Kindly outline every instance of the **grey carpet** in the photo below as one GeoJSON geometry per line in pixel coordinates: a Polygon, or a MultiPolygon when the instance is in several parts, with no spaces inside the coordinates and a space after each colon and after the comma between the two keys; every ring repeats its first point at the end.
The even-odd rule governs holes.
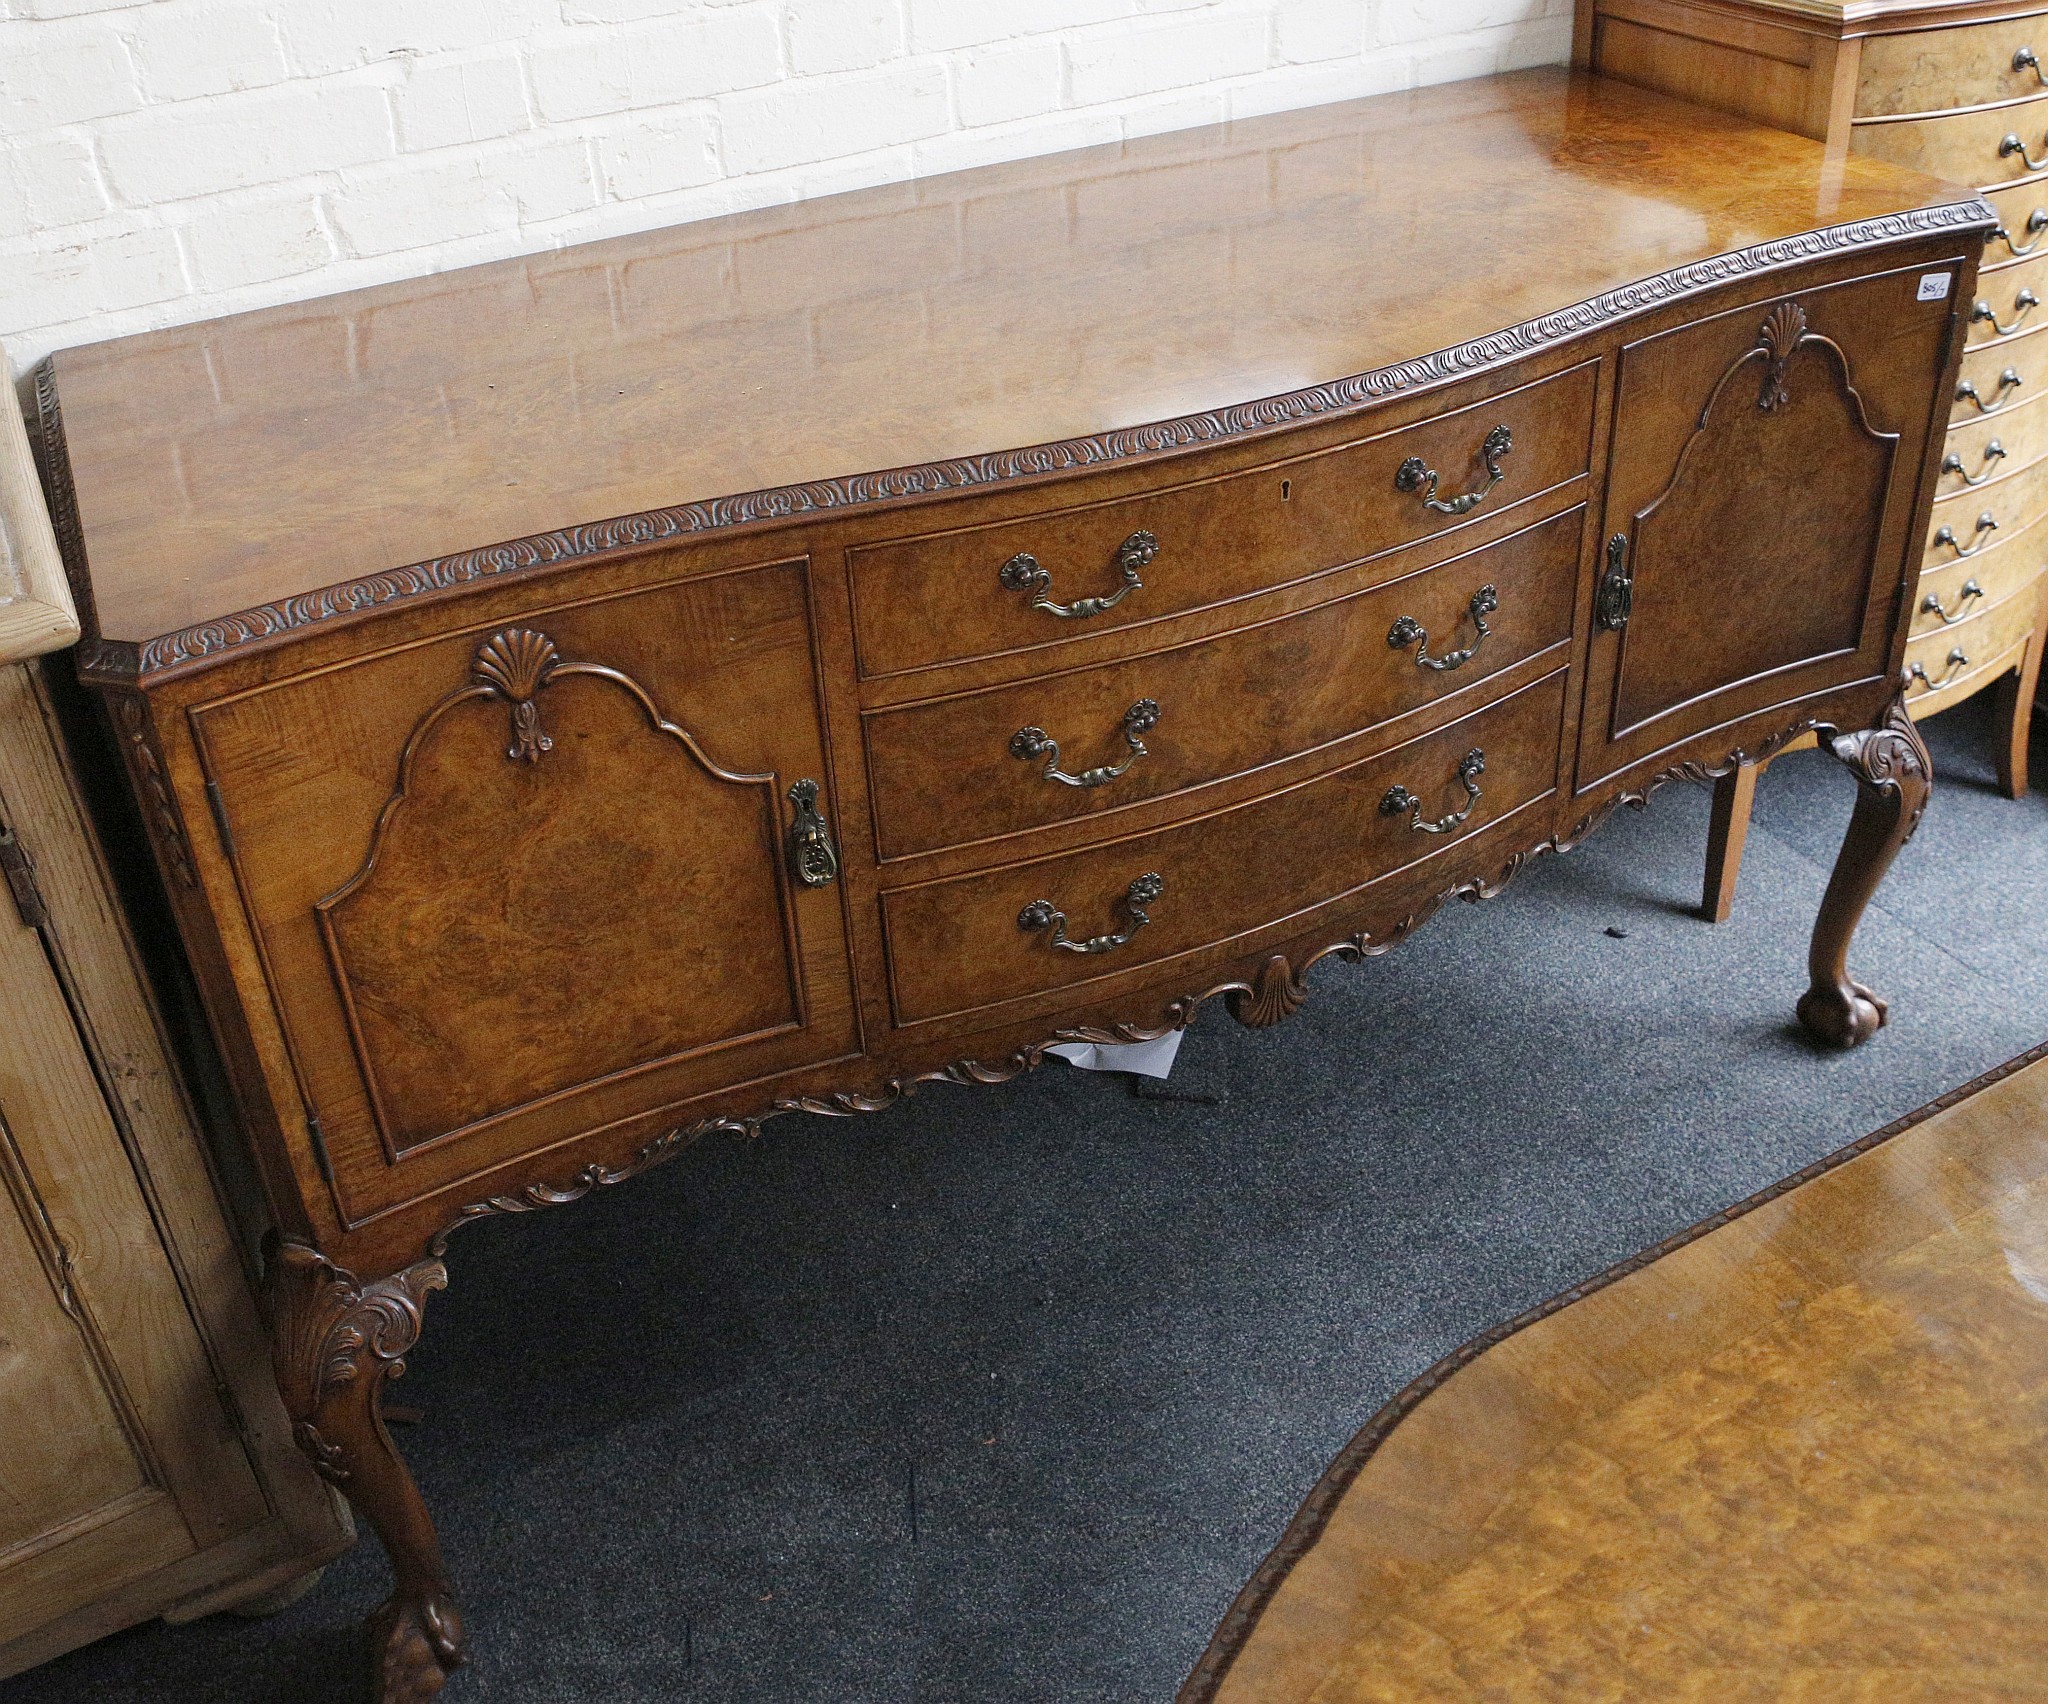
{"type": "MultiPolygon", "coordinates": [[[[1452,908],[1394,955],[1363,967],[1323,966],[1299,1018],[1258,1035],[1207,1012],[1187,1041],[1186,1077],[1215,1103],[1153,1099],[1058,1063],[1001,1090],[934,1088],[889,1114],[853,1121],[779,1120],[757,1144],[715,1143],[628,1187],[555,1214],[463,1232],[403,1397],[426,1412],[401,1438],[439,1519],[476,1652],[448,1701],[735,1700],[751,1704],[1165,1701],[1326,1462],[1390,1392],[1464,1339],[2042,1041],[2048,1034],[2048,798],[2009,804],[1991,791],[1982,700],[1930,727],[1941,779],[1932,809],[1859,936],[1855,968],[1893,1001],[1894,1025],[1853,1055],[1815,1052],[1790,1025],[1810,924],[1854,789],[1819,753],[1786,758],[1764,780],[1735,920],[1716,930],[1695,919],[1707,794],[1675,786],[1568,858],[1540,862],[1497,904],[1452,908]]],[[[135,1629],[0,1687],[3,1704],[354,1703],[356,1622],[386,1590],[382,1556],[366,1540],[308,1600],[274,1620],[135,1629]]]]}

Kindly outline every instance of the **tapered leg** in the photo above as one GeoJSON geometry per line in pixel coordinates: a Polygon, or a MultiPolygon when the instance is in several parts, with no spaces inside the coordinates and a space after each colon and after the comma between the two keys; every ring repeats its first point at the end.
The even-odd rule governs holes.
{"type": "Polygon", "coordinates": [[[383,1386],[404,1372],[404,1357],[418,1340],[425,1296],[446,1285],[446,1270],[437,1260],[364,1284],[305,1243],[286,1239],[272,1250],[268,1280],[275,1371],[296,1440],[321,1474],[341,1489],[355,1510],[379,1535],[397,1576],[394,1594],[372,1617],[369,1626],[376,1704],[414,1704],[432,1698],[463,1659],[463,1630],[444,1569],[436,1533],[416,1485],[386,1430],[379,1406],[383,1386]]]}
{"type": "Polygon", "coordinates": [[[1744,852],[1761,765],[1745,760],[1715,783],[1701,910],[1708,921],[1719,924],[1729,919],[1744,852]]]}
{"type": "Polygon", "coordinates": [[[2041,675],[2044,648],[2048,648],[2048,631],[2037,629],[2019,670],[2003,678],[1996,688],[1999,783],[2007,798],[2020,799],[2028,791],[2028,751],[2035,697],[2041,675]]]}
{"type": "Polygon", "coordinates": [[[1876,727],[1844,734],[1830,729],[1819,730],[1821,743],[1857,775],[1860,795],[1822,903],[1811,943],[1809,963],[1811,986],[1798,1005],[1799,1020],[1817,1037],[1841,1047],[1860,1045],[1887,1021],[1886,1002],[1850,978],[1846,966],[1850,942],[1870,900],[1896,856],[1915,831],[1924,812],[1932,782],[1932,761],[1899,696],[1894,698],[1876,727]]]}

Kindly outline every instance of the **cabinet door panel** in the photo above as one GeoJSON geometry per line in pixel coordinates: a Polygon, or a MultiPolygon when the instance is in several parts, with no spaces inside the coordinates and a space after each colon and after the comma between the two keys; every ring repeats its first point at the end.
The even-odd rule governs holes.
{"type": "Polygon", "coordinates": [[[783,1070],[856,1050],[844,919],[835,888],[812,891],[792,877],[784,844],[792,783],[825,775],[804,563],[787,562],[716,574],[453,634],[194,711],[279,1023],[279,1063],[319,1121],[351,1217],[598,1124],[677,1103],[724,1081],[783,1070]]]}
{"type": "Polygon", "coordinates": [[[1914,413],[1949,351],[1955,278],[1941,300],[1921,302],[1919,268],[1745,307],[1628,346],[1621,355],[1606,530],[1611,540],[1591,651],[1581,786],[1735,716],[1883,671],[1929,422],[1914,413]]]}

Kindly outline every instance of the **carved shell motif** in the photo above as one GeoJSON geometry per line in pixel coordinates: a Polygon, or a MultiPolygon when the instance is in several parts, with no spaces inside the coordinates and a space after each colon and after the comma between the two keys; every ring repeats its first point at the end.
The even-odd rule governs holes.
{"type": "Polygon", "coordinates": [[[553,742],[540,725],[537,696],[560,661],[557,645],[546,634],[516,627],[495,633],[480,646],[471,667],[476,683],[507,699],[512,707],[512,742],[507,749],[507,759],[537,764],[541,755],[553,749],[553,742]]]}
{"type": "Polygon", "coordinates": [[[1260,968],[1252,988],[1234,990],[1228,995],[1227,1006],[1232,1016],[1248,1028],[1270,1027],[1293,1015],[1305,1002],[1308,992],[1306,985],[1292,970],[1287,959],[1281,955],[1274,955],[1260,968]]]}
{"type": "Polygon", "coordinates": [[[1760,408],[1768,414],[1790,402],[1787,373],[1792,358],[1808,330],[1808,316],[1797,302],[1785,301],[1774,308],[1762,327],[1758,345],[1770,361],[1760,397],[1760,408]]]}

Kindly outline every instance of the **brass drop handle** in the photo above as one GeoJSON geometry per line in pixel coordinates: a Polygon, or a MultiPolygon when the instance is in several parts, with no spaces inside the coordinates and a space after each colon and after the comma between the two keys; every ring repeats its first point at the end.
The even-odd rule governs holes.
{"type": "Polygon", "coordinates": [[[1949,547],[1958,559],[1966,559],[1986,548],[1988,543],[1983,535],[1997,530],[1999,524],[1991,512],[1986,511],[1977,518],[1974,531],[1975,543],[1965,548],[1958,540],[1953,527],[1944,525],[1935,533],[1931,542],[1931,548],[1949,547]]]}
{"type": "Polygon", "coordinates": [[[1607,565],[1596,591],[1595,616],[1597,626],[1603,631],[1622,631],[1627,627],[1633,611],[1633,573],[1628,560],[1630,543],[1627,535],[1618,533],[1610,538],[1607,549],[1607,565]]]}
{"type": "Polygon", "coordinates": [[[2043,74],[2040,61],[2034,50],[2029,46],[2023,46],[2014,54],[2012,68],[2015,73],[2031,70],[2035,71],[2037,78],[2044,86],[2048,86],[2048,75],[2043,74]]]}
{"type": "Polygon", "coordinates": [[[2030,287],[2022,287],[2015,297],[2013,318],[2009,323],[2000,321],[1989,299],[1978,299],[1971,316],[1972,323],[1989,323],[1997,337],[2010,336],[2017,330],[2031,311],[2040,305],[2040,299],[2030,287]]]}
{"type": "Polygon", "coordinates": [[[1001,585],[1007,590],[1032,593],[1029,606],[1062,619],[1085,619],[1112,609],[1144,584],[1140,572],[1156,559],[1160,548],[1158,539],[1148,531],[1136,531],[1118,548],[1116,559],[1125,583],[1112,594],[1079,599],[1067,605],[1054,602],[1050,595],[1051,575],[1031,553],[1019,553],[1007,561],[998,572],[1001,585]]]}
{"type": "Polygon", "coordinates": [[[2040,249],[2045,238],[2043,234],[2048,232],[2048,208],[2037,208],[2030,213],[2025,230],[2034,240],[2023,246],[2016,244],[2006,227],[2002,224],[1995,228],[1989,241],[2003,241],[2014,258],[2025,258],[2040,249]]]}
{"type": "Polygon", "coordinates": [[[1022,760],[1046,759],[1042,780],[1082,789],[1099,788],[1122,777],[1139,758],[1149,754],[1142,736],[1157,726],[1161,712],[1157,702],[1148,698],[1139,700],[1128,708],[1119,723],[1130,753],[1118,764],[1087,769],[1074,775],[1059,768],[1060,750],[1058,742],[1041,727],[1029,726],[1015,732],[1008,745],[1012,756],[1022,760]]]}
{"type": "Polygon", "coordinates": [[[1945,673],[1937,680],[1931,679],[1923,665],[1916,661],[1907,669],[1908,690],[1916,680],[1925,691],[1933,691],[1952,683],[1964,669],[1970,666],[1970,659],[1967,653],[1961,646],[1956,646],[1947,655],[1945,673]]]}
{"type": "Polygon", "coordinates": [[[1102,955],[1126,946],[1151,920],[1147,908],[1162,896],[1164,889],[1163,877],[1149,871],[1130,882],[1121,900],[1130,921],[1121,932],[1097,936],[1078,941],[1067,938],[1067,916],[1049,900],[1037,900],[1023,908],[1018,917],[1018,927],[1027,934],[1051,931],[1049,944],[1057,949],[1084,955],[1102,955]]]}
{"type": "Polygon", "coordinates": [[[819,785],[814,779],[805,778],[793,783],[787,795],[796,812],[786,838],[790,873],[806,888],[822,887],[832,882],[839,873],[839,860],[831,840],[828,828],[817,808],[819,785]]]}
{"type": "Polygon", "coordinates": [[[1941,466],[1941,476],[1957,475],[1961,477],[1965,486],[1973,488],[1989,481],[1996,475],[1992,463],[2006,458],[2008,453],[1999,439],[1991,439],[1982,450],[1982,471],[1974,477],[1966,473],[1963,458],[1959,452],[1949,452],[1941,466]]]}
{"type": "Polygon", "coordinates": [[[2015,367],[2007,367],[2001,373],[1991,401],[1985,402],[1972,381],[1965,380],[1958,386],[1955,399],[1958,404],[1967,401],[1975,405],[1982,415],[1989,415],[2000,411],[2005,406],[2007,393],[2022,387],[2025,381],[2015,367]]]}
{"type": "Polygon", "coordinates": [[[1477,508],[1506,476],[1500,462],[1513,448],[1512,432],[1507,425],[1498,425],[1490,431],[1483,443],[1481,451],[1489,476],[1483,487],[1446,501],[1436,496],[1440,475],[1419,456],[1406,459],[1397,470],[1395,482],[1398,491],[1418,494],[1426,509],[1446,515],[1462,516],[1477,508]]]}
{"type": "Polygon", "coordinates": [[[1944,625],[1953,624],[1961,619],[1969,604],[1985,595],[1980,583],[1974,578],[1966,581],[1960,591],[1953,611],[1945,608],[1937,592],[1928,592],[1922,604],[1923,612],[1936,614],[1944,625]]]}
{"type": "Polygon", "coordinates": [[[1485,771],[1484,751],[1474,748],[1460,760],[1456,774],[1467,794],[1467,803],[1463,809],[1434,821],[1423,820],[1421,801],[1403,785],[1396,785],[1385,794],[1379,806],[1380,814],[1387,817],[1408,814],[1410,830],[1436,835],[1448,833],[1466,823],[1483,794],[1477,780],[1485,771]]]}
{"type": "Polygon", "coordinates": [[[2000,158],[2005,159],[2017,156],[2022,160],[2025,170],[2030,174],[2036,174],[2048,169],[2048,157],[2037,161],[2031,154],[2022,138],[2017,133],[2008,133],[2001,141],[1998,152],[2000,158]]]}
{"type": "Polygon", "coordinates": [[[1387,642],[1391,649],[1405,650],[1412,645],[1417,647],[1414,659],[1417,666],[1434,671],[1456,670],[1472,660],[1492,631],[1484,617],[1497,612],[1499,606],[1496,586],[1489,584],[1481,587],[1470,599],[1468,609],[1476,633],[1471,645],[1433,658],[1428,655],[1429,635],[1416,619],[1405,615],[1397,619],[1389,631],[1387,642]]]}

